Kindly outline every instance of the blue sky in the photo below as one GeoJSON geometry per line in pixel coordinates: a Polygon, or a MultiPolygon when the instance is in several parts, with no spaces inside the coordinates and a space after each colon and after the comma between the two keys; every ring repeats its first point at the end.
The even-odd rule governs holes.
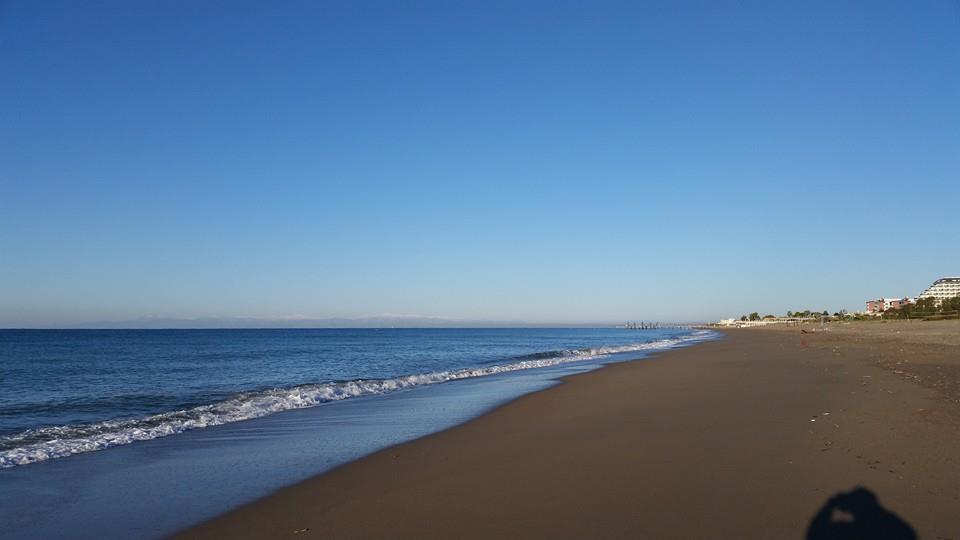
{"type": "Polygon", "coordinates": [[[960,5],[956,2],[246,2],[0,1],[0,326],[59,326],[144,317],[354,317],[393,314],[546,322],[620,321],[626,319],[701,320],[756,311],[781,313],[789,309],[860,309],[870,296],[917,294],[938,276],[960,274],[960,98],[960,5]]]}

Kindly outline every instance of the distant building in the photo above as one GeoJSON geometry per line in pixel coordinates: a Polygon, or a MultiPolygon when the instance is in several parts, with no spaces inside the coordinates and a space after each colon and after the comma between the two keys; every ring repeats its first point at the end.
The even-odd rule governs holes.
{"type": "Polygon", "coordinates": [[[960,277],[945,277],[937,280],[920,295],[919,298],[932,298],[936,299],[938,303],[945,299],[960,296],[960,277]]]}
{"type": "Polygon", "coordinates": [[[915,300],[911,298],[906,297],[902,298],[881,298],[874,300],[866,301],[866,312],[869,314],[879,314],[890,309],[899,309],[905,305],[915,303],[915,300]]]}
{"type": "Polygon", "coordinates": [[[815,314],[815,316],[807,317],[769,317],[758,320],[741,320],[730,318],[721,320],[714,324],[717,326],[741,328],[748,327],[764,326],[774,324],[791,324],[814,323],[820,320],[820,315],[815,314]]]}

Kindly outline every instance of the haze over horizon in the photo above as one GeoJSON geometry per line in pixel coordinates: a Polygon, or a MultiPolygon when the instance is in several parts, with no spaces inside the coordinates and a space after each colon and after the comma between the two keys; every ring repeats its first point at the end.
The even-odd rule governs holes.
{"type": "Polygon", "coordinates": [[[269,329],[331,329],[446,328],[518,328],[559,326],[566,327],[608,327],[624,323],[621,321],[588,321],[561,323],[542,323],[517,320],[483,320],[430,316],[384,314],[372,316],[345,318],[322,318],[302,316],[276,317],[220,317],[186,318],[145,317],[136,319],[117,321],[97,321],[75,325],[65,329],[269,329]]]}
{"type": "Polygon", "coordinates": [[[537,3],[261,3],[0,1],[0,328],[87,326],[137,320],[362,320],[400,313],[413,318],[543,325],[639,320],[706,321],[753,312],[781,314],[788,310],[862,310],[864,300],[881,296],[916,296],[938,277],[960,274],[956,210],[960,192],[960,7],[955,1],[774,4],[765,2],[537,3]]]}

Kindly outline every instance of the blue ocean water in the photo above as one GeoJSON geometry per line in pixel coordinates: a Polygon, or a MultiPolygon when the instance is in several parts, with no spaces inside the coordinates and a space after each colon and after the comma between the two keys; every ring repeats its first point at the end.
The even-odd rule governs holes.
{"type": "Polygon", "coordinates": [[[184,432],[364,395],[383,394],[407,388],[583,360],[661,346],[690,333],[674,329],[639,332],[613,328],[601,329],[568,328],[564,329],[317,329],[219,330],[0,330],[0,467],[12,467],[184,432]]]}
{"type": "Polygon", "coordinates": [[[67,331],[0,331],[0,539],[21,540],[56,538],[87,539],[162,538],[286,486],[378,450],[458,425],[513,398],[554,385],[561,377],[591,370],[605,364],[642,358],[649,353],[715,338],[714,333],[690,329],[632,330],[612,329],[495,329],[67,331]]]}

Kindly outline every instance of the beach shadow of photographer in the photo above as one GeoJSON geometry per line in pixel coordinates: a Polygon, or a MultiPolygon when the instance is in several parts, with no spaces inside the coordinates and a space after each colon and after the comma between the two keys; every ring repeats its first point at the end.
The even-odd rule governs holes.
{"type": "Polygon", "coordinates": [[[864,487],[858,487],[852,491],[838,494],[830,498],[811,520],[806,536],[806,540],[833,540],[872,539],[895,540],[915,540],[917,536],[913,528],[905,521],[879,504],[874,493],[864,487]]]}

